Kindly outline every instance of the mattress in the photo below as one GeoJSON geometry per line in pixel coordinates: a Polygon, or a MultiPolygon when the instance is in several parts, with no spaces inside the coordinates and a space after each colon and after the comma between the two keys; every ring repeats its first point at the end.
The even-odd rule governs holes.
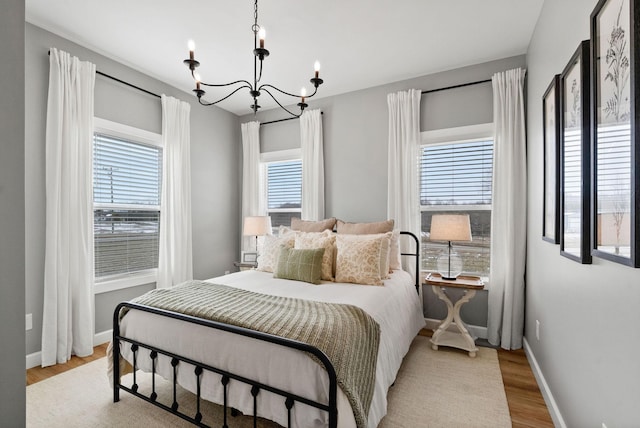
{"type": "MultiPolygon", "coordinates": [[[[328,377],[321,367],[304,353],[222,331],[131,309],[120,323],[121,335],[214,366],[224,368],[232,372],[316,400],[327,401],[328,377]]],[[[380,325],[380,342],[376,367],[376,379],[373,397],[368,415],[368,427],[376,427],[386,413],[388,389],[394,381],[404,356],[413,340],[425,323],[414,281],[407,272],[395,270],[381,287],[328,282],[317,285],[275,278],[271,273],[249,270],[210,279],[206,281],[261,293],[320,301],[355,305],[367,312],[380,325]]],[[[257,398],[259,415],[286,427],[288,417],[281,397],[262,390],[257,398]]],[[[300,427],[319,427],[328,425],[327,413],[297,402],[292,411],[293,425],[300,427]]],[[[253,413],[253,398],[249,392],[250,386],[231,382],[229,386],[229,405],[247,414],[253,413]]],[[[205,371],[201,383],[201,397],[213,402],[223,403],[223,396],[219,375],[205,371]]],[[[342,428],[356,427],[353,413],[344,392],[338,389],[338,426],[342,428]]],[[[181,363],[178,372],[178,383],[194,393],[197,387],[192,365],[181,363]]],[[[171,379],[172,369],[169,358],[159,358],[156,369],[161,376],[171,379]]],[[[151,360],[140,350],[137,362],[139,370],[151,371],[151,360]]],[[[120,349],[124,358],[131,362],[133,357],[128,345],[120,349]]]]}

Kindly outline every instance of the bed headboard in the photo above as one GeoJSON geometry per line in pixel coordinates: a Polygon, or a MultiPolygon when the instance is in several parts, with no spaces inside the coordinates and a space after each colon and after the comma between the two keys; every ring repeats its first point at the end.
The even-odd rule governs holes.
{"type": "Polygon", "coordinates": [[[403,235],[407,235],[414,239],[415,245],[415,252],[401,253],[401,256],[410,256],[415,257],[415,284],[416,290],[419,294],[420,280],[420,268],[419,263],[420,257],[420,247],[419,240],[417,236],[411,232],[407,231],[401,231],[400,234],[403,235]]]}

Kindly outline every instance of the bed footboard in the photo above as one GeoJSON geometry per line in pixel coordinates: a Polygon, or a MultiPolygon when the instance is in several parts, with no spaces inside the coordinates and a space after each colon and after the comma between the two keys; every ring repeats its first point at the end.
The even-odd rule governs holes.
{"type": "Polygon", "coordinates": [[[256,426],[258,416],[257,397],[260,391],[268,391],[283,397],[283,411],[287,412],[288,427],[292,426],[291,411],[296,402],[305,404],[327,412],[330,428],[337,428],[337,384],[336,371],[325,353],[314,347],[302,342],[226,324],[129,302],[123,302],[117,305],[113,315],[113,400],[118,403],[120,390],[128,392],[198,426],[207,427],[202,423],[200,384],[203,371],[209,371],[220,375],[223,392],[223,428],[227,428],[227,396],[229,382],[240,382],[251,386],[251,394],[253,398],[253,410],[254,426],[256,426]],[[230,372],[218,367],[214,367],[144,343],[120,335],[120,313],[122,309],[133,309],[171,318],[220,330],[312,354],[324,367],[327,372],[329,380],[328,403],[321,403],[300,396],[230,372]],[[195,366],[194,374],[197,386],[196,399],[196,413],[190,416],[180,411],[176,397],[177,375],[178,367],[182,362],[195,366]],[[174,375],[170,380],[173,384],[173,402],[171,407],[156,401],[157,395],[155,388],[156,364],[158,354],[170,357],[174,375]],[[140,348],[147,349],[151,358],[152,376],[151,394],[148,396],[139,392],[136,376],[138,352],[140,348]],[[133,354],[133,383],[130,388],[120,383],[120,341],[130,343],[133,354]]]}

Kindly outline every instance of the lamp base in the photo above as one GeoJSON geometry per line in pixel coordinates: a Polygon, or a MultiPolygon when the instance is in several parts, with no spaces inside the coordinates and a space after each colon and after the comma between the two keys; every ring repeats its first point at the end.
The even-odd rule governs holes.
{"type": "Polygon", "coordinates": [[[443,279],[448,280],[454,280],[461,274],[463,266],[462,260],[453,250],[450,254],[446,249],[437,259],[437,271],[443,279]]]}

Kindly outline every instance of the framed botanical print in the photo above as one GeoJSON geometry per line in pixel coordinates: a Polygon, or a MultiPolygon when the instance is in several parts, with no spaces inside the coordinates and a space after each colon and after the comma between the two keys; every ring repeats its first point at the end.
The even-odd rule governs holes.
{"type": "Polygon", "coordinates": [[[639,79],[636,68],[636,50],[640,45],[637,25],[640,24],[640,13],[634,0],[600,0],[591,15],[592,109],[592,158],[593,180],[592,215],[592,255],[634,267],[640,267],[638,234],[639,226],[638,218],[640,181],[640,135],[636,128],[640,106],[637,94],[639,79]]]}
{"type": "Polygon", "coordinates": [[[560,217],[559,213],[560,201],[560,166],[559,162],[560,152],[560,75],[555,75],[543,96],[543,213],[542,238],[546,241],[556,244],[560,242],[560,217]]]}
{"type": "Polygon", "coordinates": [[[561,98],[561,125],[560,172],[561,184],[560,211],[561,217],[560,226],[560,251],[562,255],[581,263],[591,263],[590,240],[590,153],[590,74],[589,48],[590,44],[588,40],[581,43],[560,76],[561,98]]]}

